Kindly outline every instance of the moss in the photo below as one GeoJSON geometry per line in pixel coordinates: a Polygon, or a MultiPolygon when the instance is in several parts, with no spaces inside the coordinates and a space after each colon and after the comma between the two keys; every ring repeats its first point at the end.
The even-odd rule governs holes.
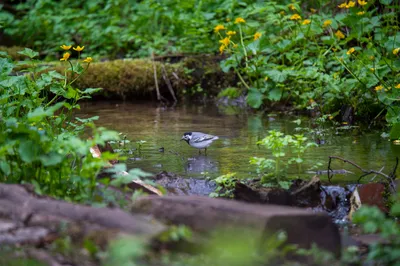
{"type": "MultiPolygon", "coordinates": [[[[99,62],[93,62],[88,69],[73,85],[81,89],[88,88],[102,88],[103,90],[96,95],[106,97],[106,98],[139,99],[155,98],[155,84],[153,66],[153,62],[148,59],[127,59],[123,60],[119,60],[99,62]]],[[[237,83],[235,75],[231,73],[224,73],[219,66],[220,58],[213,56],[205,56],[187,57],[177,63],[163,63],[158,61],[154,62],[157,72],[157,80],[162,96],[168,99],[172,99],[166,82],[163,77],[163,67],[177,97],[186,96],[185,91],[193,89],[197,91],[201,91],[202,96],[216,96],[223,89],[237,83]]],[[[62,74],[65,74],[65,69],[70,67],[69,63],[61,62],[50,62],[44,64],[50,67],[46,71],[55,70],[62,74]]],[[[20,71],[23,66],[21,66],[14,71],[20,71]]],[[[16,49],[17,52],[22,49],[16,49]]]]}
{"type": "Polygon", "coordinates": [[[17,53],[20,51],[24,50],[24,48],[17,46],[5,47],[7,46],[0,46],[0,51],[4,51],[5,52],[9,55],[12,60],[17,61],[21,61],[26,59],[26,56],[17,53]]]}
{"type": "MultiPolygon", "coordinates": [[[[153,63],[151,60],[143,59],[136,59],[132,60],[120,60],[92,63],[84,75],[76,81],[75,85],[79,88],[103,88],[101,95],[108,97],[116,97],[125,98],[136,97],[147,98],[151,95],[155,95],[155,91],[156,87],[154,78],[153,63]]],[[[175,93],[179,95],[181,90],[189,82],[190,77],[185,74],[181,64],[164,64],[166,75],[170,81],[175,93]]],[[[155,62],[157,73],[157,81],[162,95],[167,98],[171,98],[171,96],[163,76],[162,64],[159,62],[155,62]]],[[[56,70],[63,73],[67,64],[63,64],[56,67],[56,70]]]]}

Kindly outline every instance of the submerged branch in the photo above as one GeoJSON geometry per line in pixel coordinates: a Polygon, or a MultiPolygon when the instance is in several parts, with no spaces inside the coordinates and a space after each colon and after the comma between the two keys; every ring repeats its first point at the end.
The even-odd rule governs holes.
{"type": "Polygon", "coordinates": [[[336,156],[329,156],[328,171],[328,179],[330,183],[333,175],[334,174],[330,174],[333,172],[331,168],[331,163],[332,159],[337,159],[350,164],[358,169],[364,173],[359,177],[357,182],[359,183],[363,177],[368,176],[366,175],[374,174],[379,175],[383,177],[388,181],[390,187],[394,192],[395,190],[395,186],[394,181],[396,177],[396,172],[398,165],[398,159],[396,156],[396,163],[391,173],[388,175],[381,172],[383,168],[382,167],[380,171],[372,170],[368,170],[363,168],[357,164],[349,160],[336,156]]]}

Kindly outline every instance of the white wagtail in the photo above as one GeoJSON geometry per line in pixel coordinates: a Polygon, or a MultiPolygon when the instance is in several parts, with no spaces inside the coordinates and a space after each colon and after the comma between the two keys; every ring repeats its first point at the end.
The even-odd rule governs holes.
{"type": "Polygon", "coordinates": [[[199,149],[199,154],[201,149],[205,149],[205,155],[206,153],[207,148],[211,145],[213,141],[219,139],[219,138],[220,137],[207,134],[200,132],[188,132],[184,133],[181,139],[181,140],[185,140],[189,145],[195,148],[199,149]]]}

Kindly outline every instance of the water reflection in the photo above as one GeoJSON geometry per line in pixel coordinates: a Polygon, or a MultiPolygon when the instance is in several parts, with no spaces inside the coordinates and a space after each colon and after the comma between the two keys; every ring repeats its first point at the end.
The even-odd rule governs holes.
{"type": "MultiPolygon", "coordinates": [[[[203,106],[189,105],[171,108],[159,107],[153,104],[143,103],[112,103],[96,102],[81,105],[81,110],[77,115],[84,118],[99,114],[100,118],[95,124],[102,126],[122,132],[130,141],[134,149],[136,141],[143,140],[147,142],[142,145],[140,156],[136,153],[130,156],[135,159],[126,161],[129,167],[138,167],[151,172],[156,173],[162,170],[172,172],[189,177],[202,177],[206,171],[212,176],[216,176],[230,172],[236,172],[238,176],[245,178],[256,176],[254,167],[249,165],[249,158],[253,156],[264,157],[271,157],[270,151],[256,145],[256,142],[266,136],[268,130],[276,129],[288,134],[296,133],[295,129],[301,127],[309,129],[315,127],[308,118],[291,116],[287,117],[276,114],[257,115],[243,111],[236,113],[231,110],[227,114],[213,104],[203,106]],[[180,141],[182,134],[189,131],[199,131],[219,136],[219,140],[215,141],[207,150],[207,156],[199,155],[197,150],[180,141]],[[296,119],[301,119],[301,125],[294,123],[296,119]]],[[[304,156],[305,161],[300,174],[296,166],[289,167],[289,174],[293,177],[309,177],[306,171],[312,168],[322,170],[327,168],[328,156],[333,155],[340,156],[356,162],[364,168],[378,170],[385,166],[384,172],[390,172],[396,156],[400,155],[399,147],[395,146],[379,136],[381,132],[353,135],[351,131],[325,132],[312,140],[324,144],[308,151],[304,156]],[[318,166],[319,161],[322,165],[318,166]]],[[[334,162],[333,169],[346,169],[355,173],[352,175],[336,175],[333,181],[355,181],[359,175],[358,171],[341,162],[334,162]]]]}
{"type": "Polygon", "coordinates": [[[218,173],[219,169],[217,164],[218,162],[213,160],[212,158],[205,155],[200,155],[188,158],[187,163],[185,167],[186,172],[190,174],[191,173],[197,174],[206,173],[218,173]]]}

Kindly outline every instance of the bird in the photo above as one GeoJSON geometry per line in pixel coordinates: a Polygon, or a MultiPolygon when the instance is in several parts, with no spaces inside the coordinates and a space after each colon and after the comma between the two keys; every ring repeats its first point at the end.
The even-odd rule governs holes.
{"type": "Polygon", "coordinates": [[[205,155],[208,147],[212,144],[212,142],[220,138],[217,136],[212,135],[200,132],[187,132],[185,133],[184,133],[181,139],[182,140],[186,141],[189,145],[195,148],[199,149],[199,153],[201,153],[201,149],[205,149],[205,155]]]}

